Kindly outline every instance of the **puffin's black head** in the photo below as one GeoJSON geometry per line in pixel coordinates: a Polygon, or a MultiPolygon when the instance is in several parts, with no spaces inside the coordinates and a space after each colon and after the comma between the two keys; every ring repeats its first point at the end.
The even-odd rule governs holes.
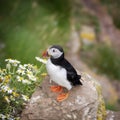
{"type": "Polygon", "coordinates": [[[47,50],[48,54],[49,55],[53,58],[56,59],[62,57],[60,56],[64,56],[64,52],[62,47],[58,45],[54,45],[52,46],[47,50]]]}

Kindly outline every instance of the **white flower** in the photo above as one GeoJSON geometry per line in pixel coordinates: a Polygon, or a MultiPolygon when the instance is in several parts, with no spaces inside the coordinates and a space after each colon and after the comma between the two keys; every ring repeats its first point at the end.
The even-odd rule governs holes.
{"type": "Polygon", "coordinates": [[[4,79],[4,77],[0,75],[0,77],[1,83],[4,79]]]}
{"type": "Polygon", "coordinates": [[[36,81],[36,77],[32,74],[27,74],[28,78],[33,81],[36,81]]]}
{"type": "Polygon", "coordinates": [[[27,72],[26,72],[29,79],[33,81],[36,81],[36,78],[31,71],[27,69],[27,72]]]}
{"type": "Polygon", "coordinates": [[[7,91],[9,87],[7,86],[2,86],[1,89],[5,91],[7,91]]]}
{"type": "Polygon", "coordinates": [[[26,79],[21,81],[23,82],[21,83],[26,84],[30,84],[32,83],[28,80],[26,79]]]}
{"type": "Polygon", "coordinates": [[[33,65],[31,64],[27,64],[28,68],[33,68],[33,65]]]}
{"type": "Polygon", "coordinates": [[[21,69],[19,69],[15,72],[22,75],[25,75],[25,71],[21,69]]]}
{"type": "Polygon", "coordinates": [[[25,78],[18,76],[16,77],[19,82],[20,82],[25,78]]]}
{"type": "Polygon", "coordinates": [[[7,117],[5,115],[1,114],[0,113],[0,118],[2,118],[2,120],[3,120],[7,117]]]}
{"type": "Polygon", "coordinates": [[[24,101],[28,101],[29,99],[29,97],[25,95],[22,94],[22,97],[24,101]]]}
{"type": "Polygon", "coordinates": [[[5,69],[0,69],[0,76],[3,76],[7,74],[7,70],[5,69]]]}
{"type": "Polygon", "coordinates": [[[11,94],[13,92],[12,88],[11,90],[9,86],[2,86],[1,89],[9,94],[11,94]]]}
{"type": "Polygon", "coordinates": [[[45,64],[47,63],[47,60],[45,59],[39,58],[41,57],[35,57],[37,61],[41,62],[45,64]]]}
{"type": "Polygon", "coordinates": [[[31,72],[28,68],[26,71],[27,76],[28,75],[32,75],[33,74],[32,71],[31,72]]]}
{"type": "Polygon", "coordinates": [[[16,77],[18,81],[18,82],[22,82],[24,84],[31,84],[31,81],[28,80],[23,78],[23,77],[18,76],[16,77]]]}
{"type": "Polygon", "coordinates": [[[8,92],[10,94],[14,91],[10,89],[6,92],[8,92]]]}
{"type": "Polygon", "coordinates": [[[27,68],[25,66],[20,64],[19,67],[19,69],[25,70],[27,68]]]}
{"type": "Polygon", "coordinates": [[[27,68],[23,67],[25,66],[19,65],[18,70],[15,72],[18,73],[19,75],[22,74],[20,75],[25,75],[25,69],[27,68]]]}
{"type": "Polygon", "coordinates": [[[11,66],[9,62],[7,65],[6,63],[6,70],[7,68],[10,72],[11,66]]]}
{"type": "Polygon", "coordinates": [[[21,63],[19,62],[21,61],[11,59],[5,59],[6,63],[7,61],[8,63],[14,65],[12,66],[16,66],[21,63]]]}
{"type": "Polygon", "coordinates": [[[31,64],[24,64],[24,65],[28,70],[32,71],[34,68],[35,67],[31,64]]]}

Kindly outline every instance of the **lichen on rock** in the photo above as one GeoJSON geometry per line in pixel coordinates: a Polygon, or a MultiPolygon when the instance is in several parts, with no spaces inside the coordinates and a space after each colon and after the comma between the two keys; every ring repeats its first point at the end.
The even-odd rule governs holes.
{"type": "Polygon", "coordinates": [[[102,92],[100,84],[96,83],[94,84],[96,84],[96,88],[98,95],[98,100],[99,102],[97,114],[97,120],[105,120],[106,116],[106,111],[104,99],[103,100],[102,92]]]}

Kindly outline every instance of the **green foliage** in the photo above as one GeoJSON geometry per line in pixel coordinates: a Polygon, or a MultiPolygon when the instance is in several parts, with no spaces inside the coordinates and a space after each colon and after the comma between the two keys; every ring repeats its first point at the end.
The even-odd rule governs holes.
{"type": "Polygon", "coordinates": [[[9,119],[18,120],[20,116],[20,114],[22,110],[25,103],[28,102],[30,97],[34,91],[36,87],[37,86],[39,85],[41,81],[41,77],[40,76],[43,69],[43,64],[38,70],[37,66],[35,66],[31,64],[26,64],[22,65],[19,61],[11,59],[7,59],[4,61],[8,62],[6,63],[6,67],[5,69],[1,69],[0,67],[0,119],[9,119]]]}
{"type": "Polygon", "coordinates": [[[97,51],[95,48],[96,51],[94,55],[95,56],[92,56],[91,62],[93,65],[94,66],[98,69],[99,72],[106,74],[110,77],[116,79],[120,80],[120,56],[116,53],[115,53],[114,49],[113,49],[110,47],[105,45],[101,45],[97,47],[97,51]]]}
{"type": "Polygon", "coordinates": [[[2,66],[4,62],[3,62],[5,58],[12,58],[20,60],[23,63],[33,63],[37,64],[38,63],[34,60],[35,56],[40,56],[43,50],[44,51],[49,45],[53,44],[57,44],[64,45],[64,44],[69,38],[68,39],[69,29],[69,13],[70,15],[69,7],[69,3],[68,5],[66,0],[65,2],[58,0],[51,1],[47,0],[43,1],[44,0],[14,0],[12,3],[10,0],[6,1],[2,0],[0,3],[0,42],[1,40],[4,44],[5,42],[5,47],[2,51],[2,54],[4,51],[4,56],[0,55],[1,59],[0,60],[1,66],[2,66]],[[64,2],[67,5],[63,5],[64,2]],[[6,6],[8,7],[6,9],[5,5],[6,6]]]}
{"type": "Polygon", "coordinates": [[[114,105],[110,104],[106,104],[106,109],[116,111],[118,108],[114,105]]]}
{"type": "Polygon", "coordinates": [[[40,0],[39,3],[42,4],[43,7],[49,10],[49,12],[56,15],[56,19],[58,23],[58,25],[59,27],[65,29],[63,28],[68,27],[69,23],[69,19],[71,15],[71,5],[70,0],[64,0],[66,1],[58,0],[51,0],[53,1],[49,0],[40,0]]]}

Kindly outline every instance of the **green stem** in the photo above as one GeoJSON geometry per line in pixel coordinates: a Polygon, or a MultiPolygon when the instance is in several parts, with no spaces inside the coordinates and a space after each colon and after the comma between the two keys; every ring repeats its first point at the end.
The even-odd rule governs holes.
{"type": "Polygon", "coordinates": [[[36,72],[35,76],[36,76],[41,73],[44,66],[44,64],[42,64],[40,68],[39,67],[38,72],[36,72]]]}

